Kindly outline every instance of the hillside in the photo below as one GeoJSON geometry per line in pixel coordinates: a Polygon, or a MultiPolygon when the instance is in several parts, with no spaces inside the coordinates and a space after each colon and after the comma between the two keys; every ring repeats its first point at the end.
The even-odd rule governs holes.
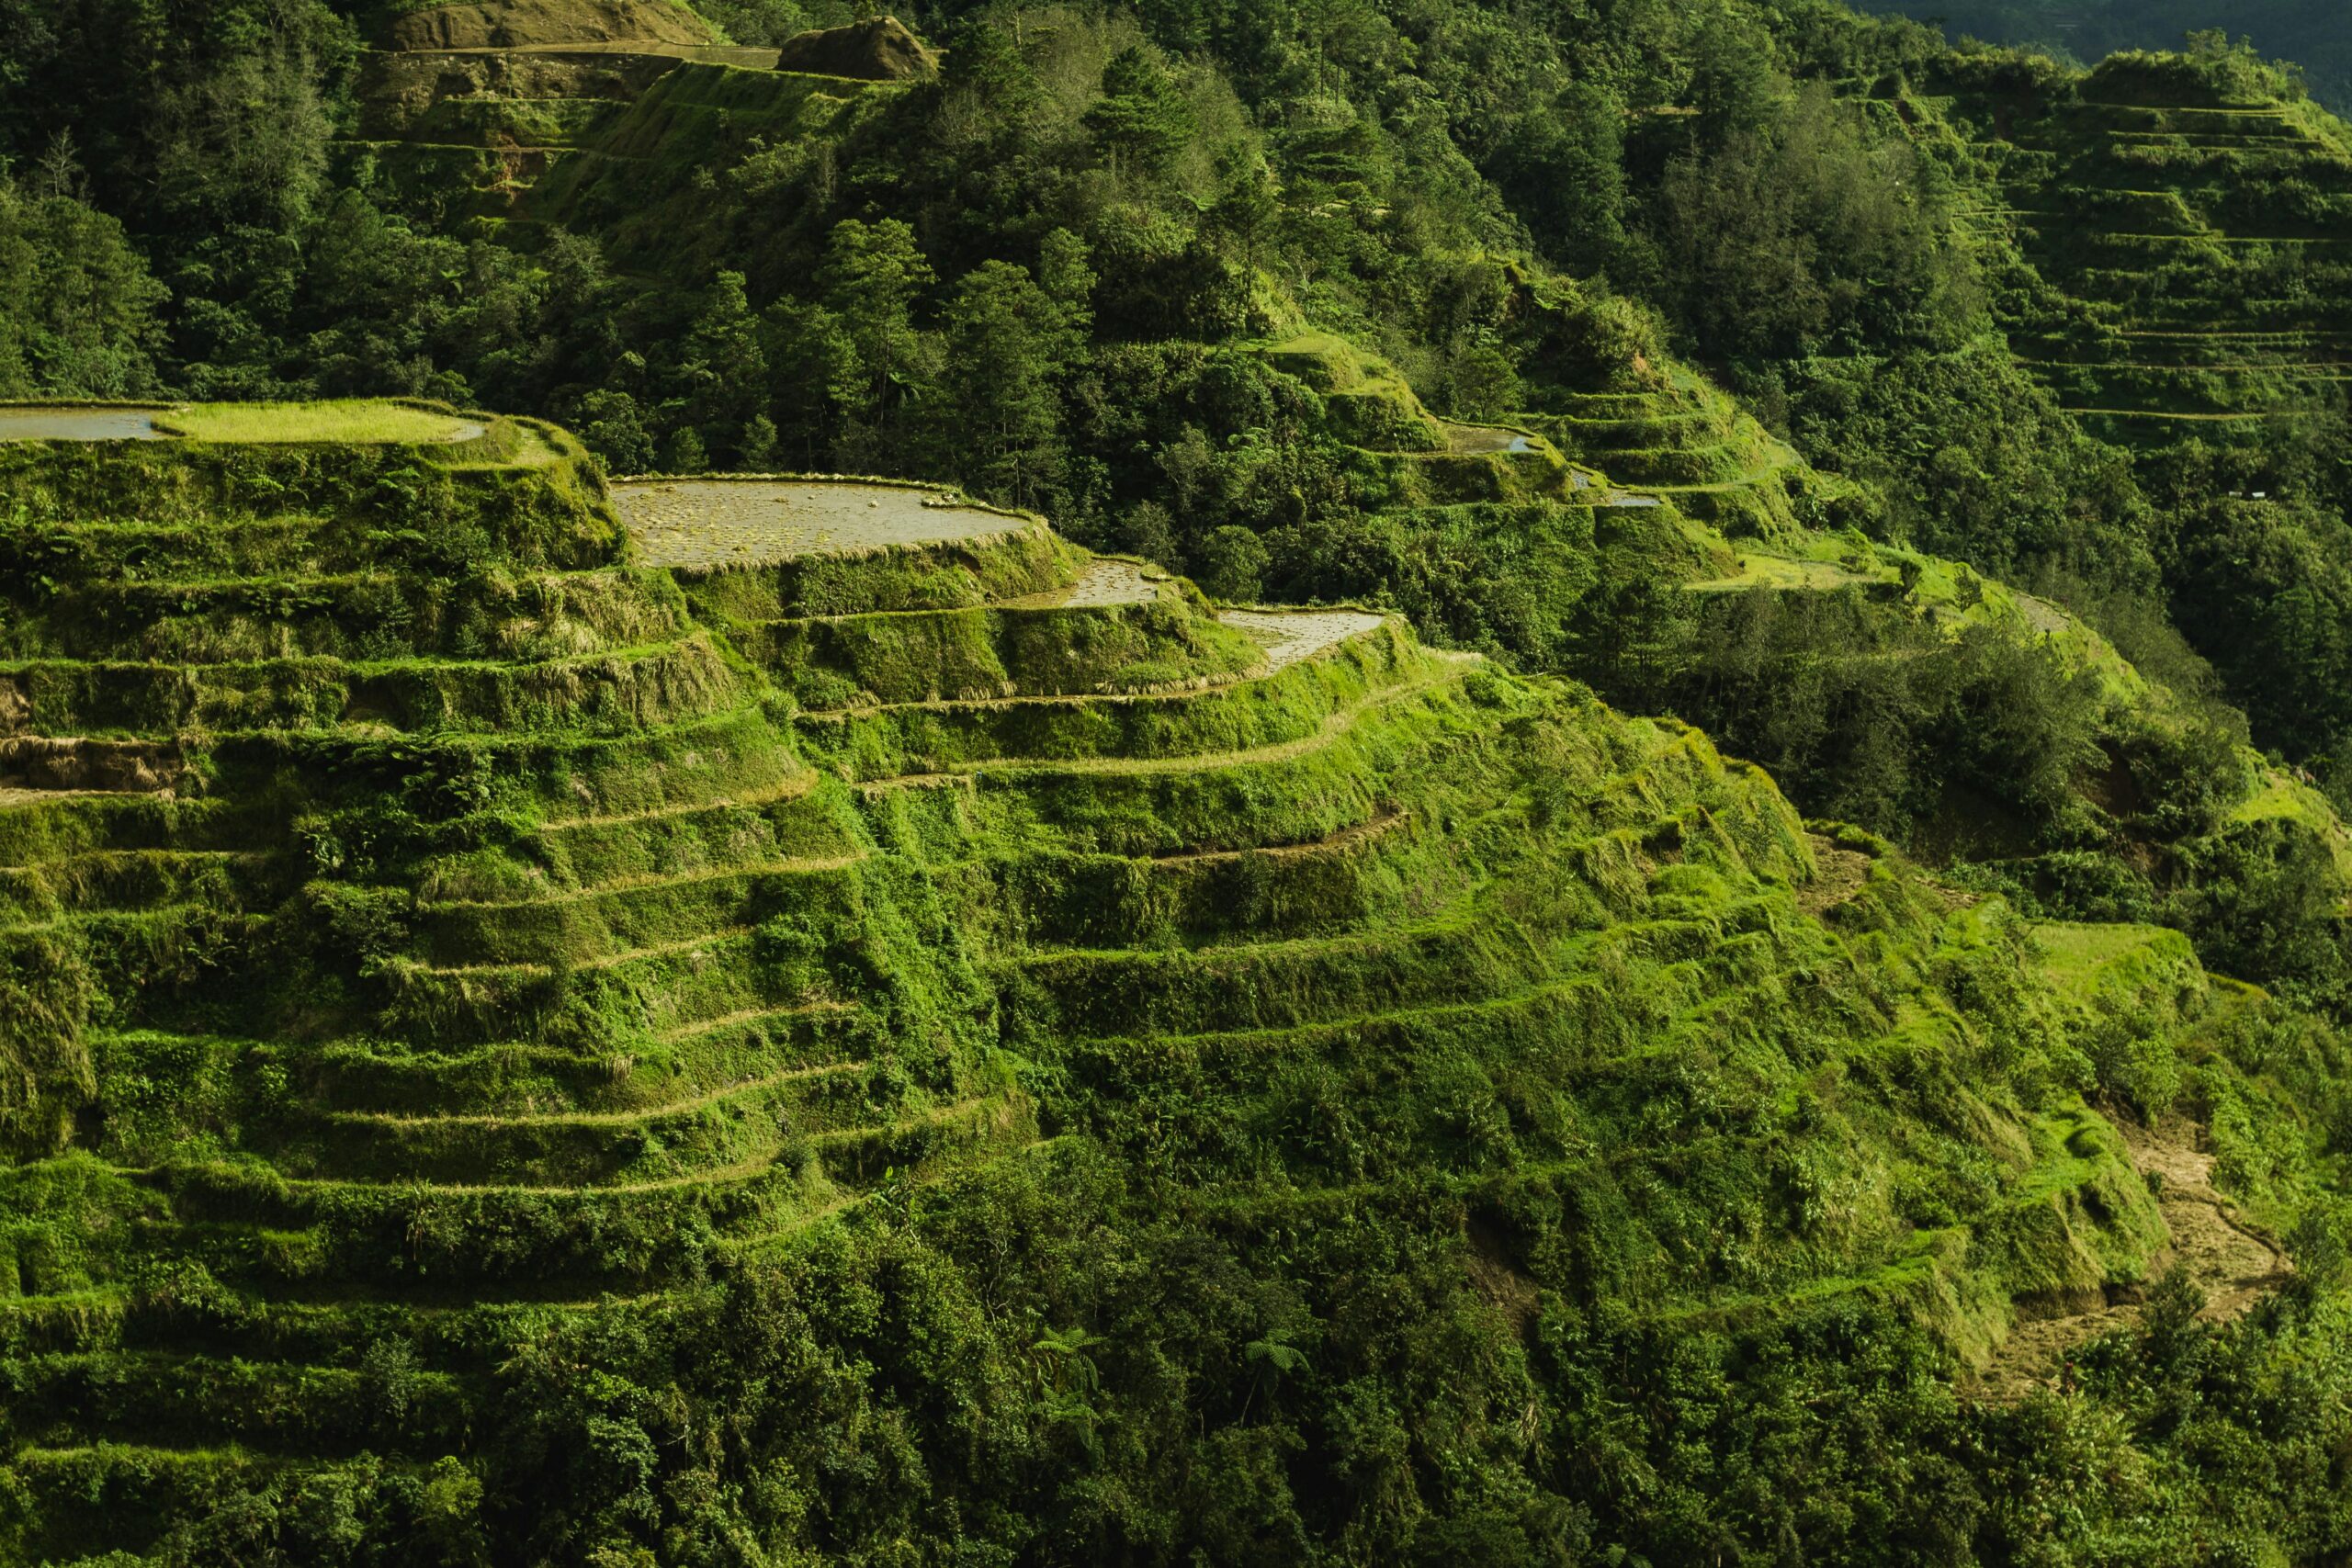
{"type": "Polygon", "coordinates": [[[2222,30],[2233,38],[2246,37],[2269,58],[2294,62],[2307,73],[2315,95],[2340,112],[2352,108],[2352,57],[2336,12],[2323,0],[2245,0],[2225,6],[2208,0],[1942,0],[1941,4],[1874,7],[1905,13],[1991,42],[2027,47],[2090,62],[2119,51],[2178,49],[2191,33],[2222,30]]]}
{"type": "MultiPolygon", "coordinates": [[[[931,1540],[1046,1543],[1082,1472],[1113,1462],[1154,1492],[1233,1440],[1334,1420],[1349,1361],[1406,1369],[1434,1354],[1469,1376],[1406,1394],[1406,1432],[1453,1421],[1484,1474],[1557,1485],[1517,1431],[1566,1420],[1532,1348],[1588,1313],[1613,1314],[1611,1336],[1770,1334],[1891,1308],[1962,1370],[1985,1367],[2015,1317],[2146,1285],[2166,1247],[2167,1221],[2087,1091],[2161,1106],[2188,1055],[2235,1084],[2225,1049],[2264,1004],[2209,986],[2174,936],[2038,934],[1999,904],[1940,888],[1864,836],[1806,830],[1767,780],[1681,726],[1622,717],[1578,691],[1421,649],[1394,619],[1351,610],[1212,612],[1186,584],[922,491],[784,480],[599,484],[560,431],[499,421],[470,447],[25,443],[5,450],[17,584],[7,678],[18,779],[0,806],[10,871],[9,1550],[28,1561],[198,1549],[233,1521],[307,1561],[311,1498],[502,1557],[525,1540],[578,1551],[638,1530],[756,1528],[808,1551],[852,1549],[871,1508],[931,1540]],[[809,1513],[752,1495],[699,1516],[662,1498],[822,1451],[809,1513]],[[1122,1324],[1141,1310],[1091,1233],[1210,1313],[1149,1348],[1122,1324]],[[839,1472],[881,1421],[933,1472],[921,1493],[839,1472]],[[1372,1235],[1426,1304],[1388,1327],[1351,1252],[1372,1235]],[[1007,1483],[1032,1499],[1018,1521],[965,1512],[1007,1483]],[[1184,1407],[1219,1413],[1208,1435],[1164,1431],[1184,1407]]],[[[1380,1527],[1302,1475],[1280,1507],[1308,1533],[1380,1527]]],[[[1157,1552],[1211,1525],[1098,1516],[1088,1529],[1157,1552]]]]}
{"type": "Polygon", "coordinates": [[[2179,61],[2120,56],[2045,93],[1962,93],[1955,106],[1998,137],[1976,146],[1990,160],[2008,220],[2044,287],[2011,306],[2010,340],[2073,412],[2126,441],[2232,440],[2236,424],[2334,414],[2344,373],[2346,272],[2341,250],[2352,238],[2352,132],[2313,106],[2283,100],[2256,78],[2233,92],[2179,61]]]}
{"type": "Polygon", "coordinates": [[[2283,68],[2218,37],[2082,66],[1813,1],[931,6],[893,20],[801,0],[61,0],[0,17],[0,1562],[72,1568],[1188,1564],[2333,1564],[2352,1552],[2352,1207],[2342,1186],[2352,971],[2352,487],[2342,374],[2351,134],[2283,68]]]}

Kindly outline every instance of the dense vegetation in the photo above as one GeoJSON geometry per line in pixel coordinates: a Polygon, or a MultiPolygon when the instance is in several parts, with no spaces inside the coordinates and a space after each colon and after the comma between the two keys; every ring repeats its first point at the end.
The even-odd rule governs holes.
{"type": "MultiPolygon", "coordinates": [[[[628,52],[691,15],[548,5],[532,27],[605,28],[614,58],[421,53],[413,6],[322,0],[0,0],[0,399],[425,398],[518,414],[447,450],[315,435],[283,410],[197,415],[189,443],[0,451],[0,1556],[104,1563],[1404,1562],[2327,1562],[2352,1549],[2343,1146],[2352,848],[2352,509],[2340,356],[2352,333],[2352,134],[2262,58],[2216,37],[2083,70],[1813,0],[921,6],[901,15],[945,51],[939,74],[855,81],[628,52]],[[626,547],[599,472],[837,471],[917,477],[1051,518],[969,548],[744,571],[662,571],[626,547]],[[2190,1205],[2143,1156],[2188,1125],[2214,1159],[2212,1211],[2292,1267],[2217,1321],[2162,1243],[2190,1205]],[[1396,617],[1289,665],[1210,602],[1350,603],[1396,617]],[[2065,1373],[1999,1382],[2013,1322],[2142,1301],[2065,1373]],[[1162,565],[1125,602],[1062,605],[1092,549],[1162,565]]],[[[851,19],[830,4],[710,0],[695,8],[738,45],[851,19]]]]}
{"type": "Polygon", "coordinates": [[[2225,6],[2208,0],[1939,0],[1914,4],[1868,6],[1863,9],[1895,12],[1942,24],[1956,37],[1969,35],[1998,44],[2027,47],[2079,63],[2090,63],[2119,51],[2178,49],[2189,35],[2225,28],[2233,37],[2245,37],[2266,56],[2296,63],[2319,96],[2339,109],[2352,106],[2352,39],[2346,39],[2339,13],[2324,0],[2235,0],[2225,6]]]}

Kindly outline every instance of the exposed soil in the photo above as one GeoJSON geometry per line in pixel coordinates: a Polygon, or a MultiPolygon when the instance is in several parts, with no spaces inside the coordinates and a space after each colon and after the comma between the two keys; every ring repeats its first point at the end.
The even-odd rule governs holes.
{"type": "Polygon", "coordinates": [[[1806,914],[1818,915],[1849,897],[1866,884],[1873,860],[1868,853],[1841,847],[1825,835],[1807,833],[1818,870],[1814,879],[1796,891],[1795,902],[1806,914]]]}
{"type": "Polygon", "coordinates": [[[574,49],[548,47],[532,51],[441,51],[370,54],[361,83],[361,132],[382,140],[406,137],[415,122],[443,100],[481,98],[632,101],[683,59],[707,52],[702,46],[598,44],[574,49]]]}
{"type": "MultiPolygon", "coordinates": [[[[2242,1315],[2292,1272],[2291,1263],[2276,1245],[2249,1227],[2211,1183],[2211,1156],[2196,1148],[2197,1129],[2182,1122],[2150,1129],[2117,1122],[2137,1168],[2162,1179],[2157,1200],[2173,1239],[2152,1272],[2184,1265],[2207,1300],[2199,1320],[2222,1324],[2242,1315]]],[[[2020,1400],[2038,1387],[2058,1386],[2069,1353],[2098,1336],[2135,1325],[2145,1309],[2140,1290],[2112,1288],[2100,1299],[2043,1303],[2043,1311],[2022,1306],[2019,1320],[1978,1379],[1978,1393],[1996,1400],[2020,1400]]]]}
{"type": "Polygon", "coordinates": [[[1534,1280],[1518,1267],[1505,1240],[1491,1224],[1475,1217],[1467,1221],[1464,1234],[1468,1244],[1467,1266],[1473,1285],[1480,1294],[1506,1318],[1516,1332],[1523,1337],[1540,1312],[1540,1295],[1534,1280]]]}
{"type": "Polygon", "coordinates": [[[2054,635],[2066,629],[2069,623],[2067,616],[2052,605],[2030,594],[2019,592],[2013,593],[2026,619],[2034,630],[2044,635],[2054,635]]]}
{"type": "Polygon", "coordinates": [[[386,47],[396,50],[472,48],[512,49],[555,43],[632,41],[702,44],[712,42],[709,26],[687,8],[658,0],[481,0],[478,3],[447,5],[409,13],[393,19],[386,35],[386,47]]]}
{"type": "Polygon", "coordinates": [[[1266,672],[1271,674],[1302,660],[1323,652],[1351,637],[1376,629],[1384,624],[1384,617],[1364,612],[1342,611],[1255,612],[1228,610],[1217,617],[1224,624],[1272,640],[1268,649],[1266,672]]]}
{"type": "Polygon", "coordinates": [[[936,543],[999,535],[1022,525],[1019,520],[1001,513],[946,501],[936,491],[910,487],[851,482],[735,479],[661,479],[616,484],[611,489],[621,517],[652,565],[673,568],[751,566],[808,556],[936,543]]]}
{"type": "Polygon", "coordinates": [[[777,70],[888,82],[936,75],[939,60],[920,39],[893,16],[872,17],[846,26],[802,32],[785,40],[775,65],[777,70]]]}
{"type": "Polygon", "coordinates": [[[170,743],[102,740],[75,738],[13,737],[0,739],[0,789],[41,793],[70,792],[156,793],[173,788],[185,773],[185,764],[177,746],[170,743]]]}

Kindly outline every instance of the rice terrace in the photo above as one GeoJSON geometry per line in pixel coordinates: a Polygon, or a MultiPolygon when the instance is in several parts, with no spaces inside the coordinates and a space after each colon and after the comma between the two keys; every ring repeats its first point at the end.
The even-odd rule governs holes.
{"type": "Polygon", "coordinates": [[[1826,0],[924,6],[896,17],[798,0],[9,0],[0,28],[0,1568],[625,1568],[1834,1564],[1862,1568],[2329,1568],[2352,1553],[2352,133],[2294,69],[2211,29],[2092,62],[2036,39],[2076,11],[2018,1],[1995,44],[1826,0]]]}

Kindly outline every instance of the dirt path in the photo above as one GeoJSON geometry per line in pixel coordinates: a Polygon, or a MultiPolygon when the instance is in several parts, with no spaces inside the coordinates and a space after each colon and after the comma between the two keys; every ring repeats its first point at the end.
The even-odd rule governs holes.
{"type": "MultiPolygon", "coordinates": [[[[2117,1123],[2138,1170],[2161,1179],[2157,1198],[2173,1243],[2157,1259],[2151,1277],[2177,1264],[2185,1266],[2208,1301],[2199,1320],[2223,1324],[2242,1315],[2292,1272],[2291,1263],[2277,1247],[2247,1227],[2211,1183],[2212,1156],[2195,1148],[2196,1129],[2185,1123],[2171,1123],[2154,1130],[2117,1123]]],[[[2060,1380],[2066,1358],[2075,1348],[2102,1335],[2137,1325],[2144,1304],[2117,1292],[2102,1303],[2019,1321],[1979,1377],[1977,1392],[1994,1400],[2014,1401],[2060,1380]]]]}

